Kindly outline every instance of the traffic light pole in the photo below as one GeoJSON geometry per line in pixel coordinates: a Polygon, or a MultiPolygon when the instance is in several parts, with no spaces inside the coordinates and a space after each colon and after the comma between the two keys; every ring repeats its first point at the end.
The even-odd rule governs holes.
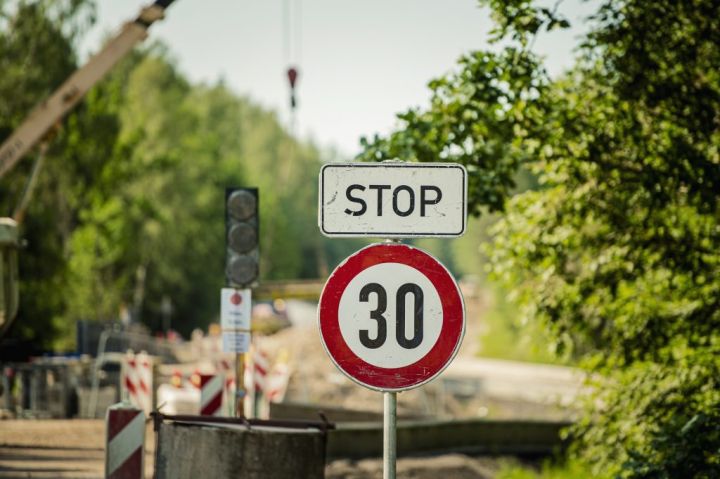
{"type": "Polygon", "coordinates": [[[246,391],[244,385],[245,353],[236,353],[236,374],[235,381],[236,385],[235,402],[235,416],[238,418],[244,418],[244,400],[246,395],[246,391]]]}
{"type": "MultiPolygon", "coordinates": [[[[258,192],[257,188],[244,188],[232,187],[226,189],[225,199],[226,213],[226,278],[228,286],[232,288],[250,288],[257,283],[259,272],[259,221],[258,192]]],[[[247,296],[248,308],[247,312],[248,318],[247,329],[242,331],[235,330],[234,345],[234,350],[236,354],[235,377],[235,416],[242,419],[245,415],[244,402],[247,393],[244,386],[245,366],[245,355],[249,350],[251,342],[251,332],[250,321],[252,313],[251,302],[251,289],[247,296]]]]}

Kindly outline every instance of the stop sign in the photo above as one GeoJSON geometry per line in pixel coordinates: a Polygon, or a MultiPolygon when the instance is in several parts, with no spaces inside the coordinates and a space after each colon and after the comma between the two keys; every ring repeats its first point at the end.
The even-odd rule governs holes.
{"type": "Polygon", "coordinates": [[[463,300],[457,284],[446,268],[436,259],[420,249],[400,244],[385,243],[371,245],[350,256],[332,272],[322,292],[319,307],[319,324],[323,345],[336,366],[351,379],[368,388],[384,391],[399,391],[419,386],[433,379],[450,363],[458,350],[464,333],[465,315],[463,300]]]}

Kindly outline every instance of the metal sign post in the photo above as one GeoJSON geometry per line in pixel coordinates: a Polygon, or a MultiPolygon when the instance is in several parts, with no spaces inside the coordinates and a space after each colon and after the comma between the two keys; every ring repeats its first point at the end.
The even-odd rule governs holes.
{"type": "MultiPolygon", "coordinates": [[[[397,444],[397,392],[383,392],[383,479],[396,479],[397,444]]],[[[385,243],[400,243],[400,240],[387,239],[385,243]]]]}
{"type": "Polygon", "coordinates": [[[396,444],[397,434],[396,430],[397,392],[384,392],[384,399],[383,426],[383,479],[395,479],[396,475],[396,444]]]}
{"type": "Polygon", "coordinates": [[[244,401],[246,393],[244,386],[244,372],[245,368],[244,359],[245,353],[236,353],[236,373],[235,382],[236,386],[235,393],[235,416],[238,418],[244,418],[244,401]]]}

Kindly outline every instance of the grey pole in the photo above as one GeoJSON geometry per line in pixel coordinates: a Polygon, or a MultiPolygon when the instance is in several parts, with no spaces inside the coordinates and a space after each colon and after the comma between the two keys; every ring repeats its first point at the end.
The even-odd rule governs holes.
{"type": "Polygon", "coordinates": [[[383,479],[396,479],[396,450],[397,398],[396,392],[384,392],[383,439],[383,479]]]}

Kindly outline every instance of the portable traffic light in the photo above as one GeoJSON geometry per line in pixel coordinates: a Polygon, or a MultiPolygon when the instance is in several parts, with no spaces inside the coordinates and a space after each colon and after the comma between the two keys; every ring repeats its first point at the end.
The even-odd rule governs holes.
{"type": "Polygon", "coordinates": [[[244,288],[256,284],[259,276],[259,228],[258,205],[258,188],[226,188],[226,274],[227,282],[231,286],[244,288]]]}

